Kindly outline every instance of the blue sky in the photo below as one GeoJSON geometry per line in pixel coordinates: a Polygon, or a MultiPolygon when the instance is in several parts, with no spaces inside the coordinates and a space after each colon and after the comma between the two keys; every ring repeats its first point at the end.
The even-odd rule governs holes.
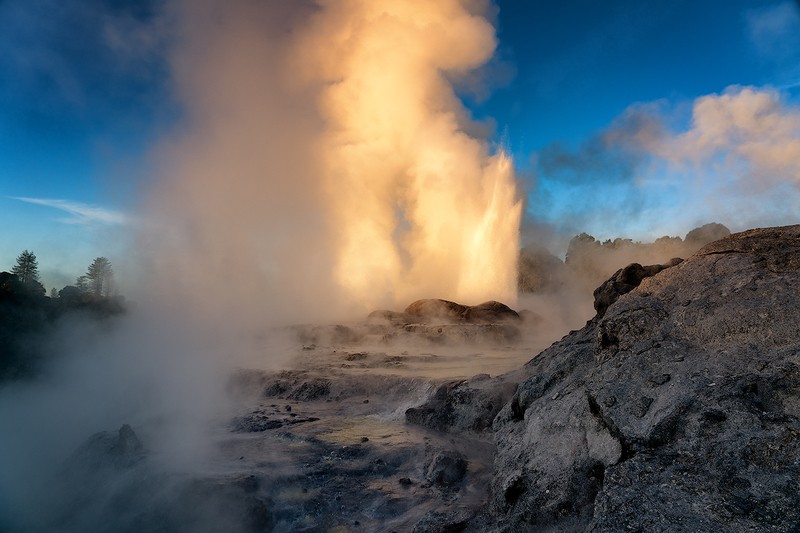
{"type": "Polygon", "coordinates": [[[500,2],[501,13],[499,23],[500,56],[516,68],[516,76],[507,86],[495,91],[484,108],[510,133],[512,150],[520,156],[530,153],[558,139],[576,143],[595,130],[605,127],[631,104],[665,99],[674,102],[686,101],[701,95],[720,92],[730,85],[774,85],[800,84],[800,40],[790,35],[799,31],[795,2],[744,0],[669,0],[596,2],[589,0],[569,0],[562,2],[500,2]],[[787,26],[779,28],[785,35],[774,35],[776,43],[760,42],[751,27],[760,16],[766,18],[777,9],[778,16],[794,11],[794,21],[787,15],[787,26]]]}
{"type": "MultiPolygon", "coordinates": [[[[496,57],[485,69],[486,85],[477,95],[465,90],[465,101],[478,119],[492,120],[495,141],[512,152],[529,196],[528,226],[544,224],[564,232],[587,231],[601,237],[626,236],[646,238],[667,233],[679,234],[716,217],[736,230],[738,224],[795,222],[799,172],[767,165],[731,134],[701,153],[689,149],[708,137],[695,123],[702,118],[694,104],[711,94],[708,104],[750,109],[756,104],[773,118],[788,117],[785,135],[770,141],[788,151],[800,134],[793,128],[794,112],[800,104],[800,5],[795,0],[651,0],[530,2],[499,0],[497,19],[499,45],[496,57]],[[758,189],[748,205],[725,201],[724,193],[736,198],[748,197],[748,187],[758,189]],[[744,209],[749,215],[740,219],[731,215],[744,209]],[[765,182],[759,176],[775,171],[765,182]]],[[[0,222],[5,230],[0,245],[0,269],[9,269],[22,249],[35,250],[48,288],[69,284],[97,256],[120,257],[133,219],[129,214],[146,189],[153,149],[180,114],[169,92],[166,56],[170,31],[153,32],[162,3],[157,1],[85,0],[0,0],[0,145],[0,222]]],[[[705,117],[725,115],[718,107],[707,111],[705,117]]]]}

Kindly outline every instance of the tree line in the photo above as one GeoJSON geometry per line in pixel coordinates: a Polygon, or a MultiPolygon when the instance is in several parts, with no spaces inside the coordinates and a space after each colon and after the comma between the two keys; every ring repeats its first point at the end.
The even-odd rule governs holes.
{"type": "Polygon", "coordinates": [[[60,290],[52,289],[48,298],[40,277],[38,261],[35,254],[25,249],[18,257],[10,272],[6,271],[0,272],[0,381],[35,375],[48,355],[45,350],[46,340],[61,319],[67,315],[81,314],[92,320],[106,320],[125,311],[124,298],[118,294],[111,262],[105,257],[96,257],[85,273],[77,278],[75,284],[66,286],[60,290]]]}
{"type": "MultiPolygon", "coordinates": [[[[97,257],[89,266],[87,272],[76,279],[75,285],[66,286],[58,292],[54,286],[50,293],[50,298],[63,297],[72,297],[76,295],[89,296],[96,298],[109,298],[117,295],[114,280],[114,273],[110,261],[104,257],[97,257]]],[[[11,275],[15,276],[22,287],[31,293],[45,295],[45,289],[41,282],[36,255],[32,251],[24,250],[17,258],[14,266],[11,270],[11,275]]],[[[7,271],[2,273],[8,275],[7,271]]]]}

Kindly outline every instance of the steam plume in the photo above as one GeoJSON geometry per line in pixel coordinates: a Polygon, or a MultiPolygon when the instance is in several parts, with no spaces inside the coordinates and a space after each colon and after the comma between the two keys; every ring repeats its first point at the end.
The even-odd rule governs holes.
{"type": "Polygon", "coordinates": [[[232,271],[240,290],[226,293],[232,303],[267,301],[281,309],[281,319],[312,318],[321,306],[333,311],[359,311],[381,305],[403,305],[415,297],[434,296],[474,302],[490,298],[514,301],[520,209],[511,161],[502,151],[493,155],[486,141],[468,134],[471,122],[453,87],[454,80],[468,75],[492,56],[496,42],[493,29],[476,1],[324,1],[315,5],[233,2],[218,11],[211,2],[185,2],[177,12],[184,36],[174,58],[177,86],[188,113],[189,131],[162,153],[168,186],[159,189],[155,212],[169,220],[172,234],[158,237],[172,252],[161,258],[171,271],[188,272],[189,287],[212,288],[211,279],[229,279],[232,271]]]}

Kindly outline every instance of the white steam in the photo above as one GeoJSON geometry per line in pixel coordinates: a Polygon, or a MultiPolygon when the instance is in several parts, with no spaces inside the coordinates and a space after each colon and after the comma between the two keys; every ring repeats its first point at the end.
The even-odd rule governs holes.
{"type": "Polygon", "coordinates": [[[316,5],[233,2],[218,10],[211,2],[181,4],[178,11],[183,37],[174,58],[177,85],[188,115],[188,132],[162,150],[165,183],[156,190],[153,216],[171,229],[157,238],[159,272],[179,272],[186,293],[212,294],[215,308],[226,305],[280,321],[317,319],[384,306],[403,306],[416,297],[443,297],[474,303],[488,299],[514,300],[520,212],[511,160],[503,153],[492,154],[485,140],[471,136],[470,117],[453,89],[453,80],[466,76],[491,58],[495,45],[494,29],[473,2],[450,0],[439,2],[324,1],[316,5]]]}

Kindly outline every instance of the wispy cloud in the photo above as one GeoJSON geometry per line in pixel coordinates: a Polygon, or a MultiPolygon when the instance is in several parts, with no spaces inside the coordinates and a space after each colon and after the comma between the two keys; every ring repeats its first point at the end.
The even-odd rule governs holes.
{"type": "Polygon", "coordinates": [[[800,10],[794,1],[788,0],[767,8],[749,10],[745,15],[746,31],[751,41],[759,52],[765,56],[777,56],[781,60],[787,56],[792,57],[796,56],[796,46],[800,41],[800,35],[796,32],[800,26],[800,10]]]}
{"type": "Polygon", "coordinates": [[[800,3],[796,0],[784,0],[783,2],[764,8],[756,8],[745,12],[745,31],[759,58],[773,69],[773,84],[784,90],[796,88],[800,79],[800,31],[800,3]]]}
{"type": "Polygon", "coordinates": [[[13,199],[24,202],[54,208],[69,213],[69,217],[57,219],[61,222],[69,224],[90,224],[123,225],[130,222],[130,218],[123,213],[105,208],[62,199],[35,198],[27,197],[10,197],[13,199]]]}

